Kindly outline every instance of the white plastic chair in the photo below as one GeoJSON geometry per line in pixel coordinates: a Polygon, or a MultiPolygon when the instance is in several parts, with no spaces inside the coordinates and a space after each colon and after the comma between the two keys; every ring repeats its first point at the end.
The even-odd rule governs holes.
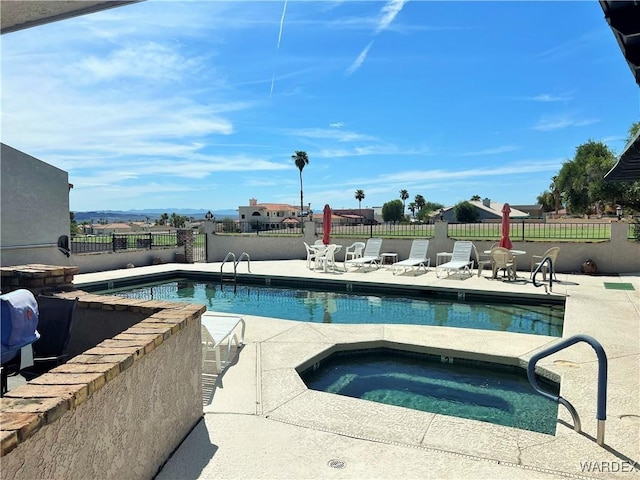
{"type": "MultiPolygon", "coordinates": [[[[345,248],[345,252],[344,261],[360,258],[363,256],[363,251],[365,247],[365,242],[355,242],[351,245],[345,248]]],[[[346,269],[346,264],[345,267],[346,269]]]]}
{"type": "Polygon", "coordinates": [[[414,271],[414,275],[417,275],[421,266],[427,273],[427,269],[430,265],[430,258],[427,257],[427,253],[429,244],[429,239],[415,239],[412,243],[408,259],[394,263],[392,267],[393,274],[395,275],[399,273],[399,269],[402,269],[402,273],[405,273],[408,269],[414,271]]]}
{"type": "Polygon", "coordinates": [[[315,264],[316,255],[317,257],[317,252],[310,247],[307,243],[303,241],[303,243],[305,247],[307,255],[307,268],[311,270],[311,263],[314,262],[315,264]]]}
{"type": "MultiPolygon", "coordinates": [[[[492,260],[490,254],[479,254],[479,253],[474,243],[473,245],[473,249],[477,264],[477,276],[480,277],[483,270],[485,266],[492,266],[492,260]]],[[[491,247],[492,250],[498,243],[494,243],[491,247]]]]}
{"type": "Polygon", "coordinates": [[[315,269],[317,270],[319,265],[322,265],[325,272],[327,271],[329,267],[333,270],[337,269],[336,268],[335,259],[335,253],[337,248],[337,244],[330,244],[320,253],[316,256],[315,261],[315,269]]]}
{"type": "MultiPolygon", "coordinates": [[[[531,273],[530,277],[532,277],[535,270],[540,264],[545,257],[550,257],[552,261],[552,267],[553,271],[551,273],[557,282],[557,277],[555,271],[556,260],[560,250],[560,247],[552,247],[545,252],[542,256],[536,255],[532,255],[531,264],[531,273]]],[[[546,276],[548,269],[548,265],[546,262],[541,269],[543,276],[543,281],[546,281],[546,276]]]]}
{"type": "Polygon", "coordinates": [[[509,280],[516,280],[516,264],[514,255],[506,248],[498,247],[494,247],[491,251],[493,278],[496,278],[499,271],[504,270],[507,275],[509,280]]]}

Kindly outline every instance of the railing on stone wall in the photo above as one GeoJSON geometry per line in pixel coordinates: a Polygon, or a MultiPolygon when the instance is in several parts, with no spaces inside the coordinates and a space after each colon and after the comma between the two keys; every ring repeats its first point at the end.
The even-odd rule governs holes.
{"type": "MultiPolygon", "coordinates": [[[[611,240],[611,224],[599,222],[565,223],[554,223],[534,222],[528,220],[510,222],[510,238],[516,241],[575,241],[598,242],[611,240]]],[[[435,225],[431,223],[388,223],[360,224],[332,223],[331,236],[346,238],[369,238],[373,237],[392,238],[433,238],[435,225]]],[[[228,235],[251,234],[265,236],[302,236],[303,232],[298,224],[267,223],[254,221],[215,221],[214,232],[218,235],[228,235]]],[[[477,223],[448,223],[448,237],[456,239],[475,240],[499,240],[501,236],[501,222],[481,222],[477,223]]],[[[636,225],[632,223],[629,228],[629,239],[640,239],[640,224],[636,225]]],[[[323,233],[323,223],[315,223],[315,233],[320,237],[323,233]]]]}
{"type": "Polygon", "coordinates": [[[178,246],[178,236],[177,232],[166,232],[164,233],[117,234],[116,233],[104,235],[80,235],[72,236],[70,244],[72,254],[82,253],[118,251],[133,249],[147,249],[170,248],[178,246]]]}
{"type": "MultiPolygon", "coordinates": [[[[606,241],[611,239],[611,223],[533,223],[525,221],[510,222],[510,239],[520,241],[606,241]]],[[[478,223],[456,224],[450,223],[448,227],[448,237],[457,239],[472,240],[499,240],[501,236],[501,223],[478,223]]]]}
{"type": "MultiPolygon", "coordinates": [[[[383,237],[384,238],[433,238],[434,234],[434,225],[426,223],[419,223],[404,223],[356,224],[332,224],[331,233],[332,236],[361,238],[383,237]]],[[[323,232],[322,224],[317,224],[316,229],[321,236],[323,232]]]]}

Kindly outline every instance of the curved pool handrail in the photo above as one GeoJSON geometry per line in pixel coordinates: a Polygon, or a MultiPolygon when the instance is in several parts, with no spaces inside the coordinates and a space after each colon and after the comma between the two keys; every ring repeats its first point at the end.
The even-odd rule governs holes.
{"type": "Polygon", "coordinates": [[[235,270],[237,266],[241,261],[245,256],[247,260],[248,269],[248,273],[251,273],[250,268],[250,257],[248,253],[246,252],[242,252],[235,263],[234,264],[234,270],[235,270]]]}
{"type": "Polygon", "coordinates": [[[549,288],[548,292],[545,285],[545,289],[546,293],[552,292],[553,278],[552,280],[553,274],[553,259],[549,256],[545,256],[538,265],[534,271],[532,277],[532,282],[535,287],[539,287],[543,285],[536,282],[536,275],[541,271],[545,264],[545,263],[549,263],[549,288]]]}
{"type": "Polygon", "coordinates": [[[221,291],[223,287],[224,276],[223,278],[223,268],[225,263],[231,258],[233,259],[234,275],[234,289],[235,291],[235,286],[237,283],[237,276],[236,267],[237,263],[235,254],[232,252],[228,252],[225,257],[221,264],[220,269],[220,273],[221,291]]]}
{"type": "Polygon", "coordinates": [[[527,366],[527,376],[531,384],[536,391],[542,395],[565,406],[571,414],[574,421],[574,431],[581,432],[581,424],[577,412],[571,403],[559,395],[554,395],[541,389],[537,382],[535,374],[535,366],[538,361],[563,349],[573,345],[579,342],[586,342],[593,348],[596,353],[598,360],[597,410],[596,417],[598,421],[597,428],[597,442],[600,446],[604,445],[604,438],[606,415],[607,373],[608,366],[607,357],[603,347],[599,342],[592,337],[582,334],[578,334],[561,341],[533,355],[530,359],[527,366]]]}

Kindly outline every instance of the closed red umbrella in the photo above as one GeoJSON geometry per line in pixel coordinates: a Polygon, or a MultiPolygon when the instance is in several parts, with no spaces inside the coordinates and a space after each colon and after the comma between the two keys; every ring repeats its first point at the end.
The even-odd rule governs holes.
{"type": "Polygon", "coordinates": [[[327,246],[330,242],[330,237],[332,218],[332,212],[330,206],[326,204],[323,210],[323,243],[327,246]]]}
{"type": "Polygon", "coordinates": [[[502,209],[501,235],[501,239],[499,245],[504,248],[511,249],[512,247],[512,243],[509,238],[510,224],[510,217],[509,215],[511,211],[509,204],[505,203],[502,209]]]}

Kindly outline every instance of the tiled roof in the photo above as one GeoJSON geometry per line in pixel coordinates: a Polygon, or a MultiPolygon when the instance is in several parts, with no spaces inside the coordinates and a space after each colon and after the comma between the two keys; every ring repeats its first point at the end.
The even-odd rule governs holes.
{"type": "Polygon", "coordinates": [[[288,204],[266,203],[261,203],[256,205],[256,207],[261,208],[263,208],[269,211],[273,211],[292,210],[296,211],[299,210],[299,206],[296,207],[288,204]]]}
{"type": "MultiPolygon", "coordinates": [[[[482,201],[471,200],[468,202],[480,209],[494,214],[498,216],[498,217],[502,217],[502,209],[505,203],[495,202],[490,202],[490,206],[488,207],[485,206],[482,201]]],[[[511,210],[509,216],[510,218],[514,218],[529,217],[528,213],[521,211],[510,206],[511,210]]]]}

